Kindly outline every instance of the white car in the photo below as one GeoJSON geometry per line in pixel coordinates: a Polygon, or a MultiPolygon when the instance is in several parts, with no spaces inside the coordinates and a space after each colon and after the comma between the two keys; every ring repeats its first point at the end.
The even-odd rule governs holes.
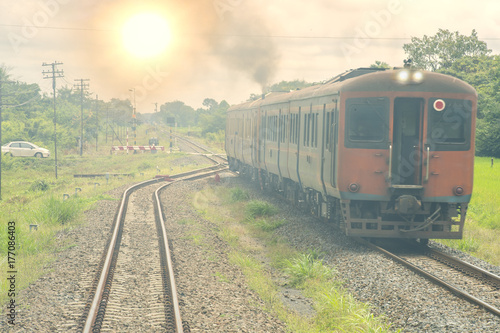
{"type": "Polygon", "coordinates": [[[43,157],[45,158],[50,156],[50,151],[47,149],[39,147],[32,143],[24,141],[13,141],[2,146],[1,149],[2,154],[9,154],[15,157],[19,156],[26,157],[43,157]]]}

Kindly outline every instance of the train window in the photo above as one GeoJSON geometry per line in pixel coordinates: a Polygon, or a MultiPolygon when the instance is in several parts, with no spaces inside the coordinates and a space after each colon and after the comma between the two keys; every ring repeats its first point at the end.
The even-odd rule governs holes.
{"type": "Polygon", "coordinates": [[[311,119],[311,132],[310,130],[311,136],[311,144],[310,142],[311,147],[314,147],[314,114],[310,113],[312,114],[309,114],[309,118],[311,119]]]}
{"type": "Polygon", "coordinates": [[[306,114],[304,114],[304,130],[303,145],[306,146],[306,140],[308,127],[307,126],[308,115],[306,114]]]}
{"type": "Polygon", "coordinates": [[[444,102],[444,109],[437,109],[433,106],[438,98],[430,98],[428,106],[428,141],[432,150],[443,151],[466,151],[470,149],[471,126],[472,108],[472,102],[469,100],[453,99],[442,99],[444,102]]]}
{"type": "Polygon", "coordinates": [[[324,120],[325,128],[324,133],[325,133],[324,137],[325,143],[325,147],[328,151],[329,147],[330,141],[330,112],[327,112],[325,122],[324,120]]]}
{"type": "Polygon", "coordinates": [[[314,142],[314,146],[317,147],[318,145],[318,125],[319,117],[319,113],[316,113],[315,115],[315,119],[314,142]]]}
{"type": "Polygon", "coordinates": [[[286,115],[285,120],[286,118],[285,125],[285,129],[286,127],[284,139],[283,142],[286,142],[287,137],[291,134],[289,133],[288,129],[289,115],[286,115]]]}
{"type": "Polygon", "coordinates": [[[346,107],[346,136],[345,145],[349,148],[365,148],[382,149],[387,148],[388,137],[389,133],[389,98],[352,98],[347,100],[346,107]]]}

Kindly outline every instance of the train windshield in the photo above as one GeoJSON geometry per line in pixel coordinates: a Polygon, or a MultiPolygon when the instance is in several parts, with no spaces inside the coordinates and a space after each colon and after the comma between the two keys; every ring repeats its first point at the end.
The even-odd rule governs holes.
{"type": "Polygon", "coordinates": [[[470,149],[471,126],[472,108],[472,103],[470,100],[452,99],[444,99],[430,98],[428,106],[428,141],[432,150],[444,151],[448,150],[457,151],[466,151],[470,149]],[[442,108],[436,108],[436,101],[441,102],[442,108]]]}
{"type": "Polygon", "coordinates": [[[346,129],[346,147],[351,148],[386,148],[389,130],[389,98],[353,98],[347,100],[346,129]]]}

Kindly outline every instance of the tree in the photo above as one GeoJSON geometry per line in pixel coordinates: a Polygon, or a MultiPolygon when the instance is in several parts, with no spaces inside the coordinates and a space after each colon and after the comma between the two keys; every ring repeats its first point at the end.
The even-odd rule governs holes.
{"type": "Polygon", "coordinates": [[[386,62],[378,61],[379,60],[375,61],[375,64],[370,65],[370,68],[383,68],[387,69],[391,68],[386,62]]]}
{"type": "MultiPolygon", "coordinates": [[[[288,92],[300,89],[314,85],[314,83],[310,83],[303,80],[296,80],[290,81],[282,81],[269,86],[265,87],[263,93],[266,94],[270,92],[288,92]]],[[[247,101],[253,101],[258,99],[262,97],[262,94],[258,94],[252,93],[247,101]]]]}
{"type": "Polygon", "coordinates": [[[405,52],[412,61],[415,67],[427,70],[436,71],[437,69],[450,67],[456,60],[466,56],[476,57],[485,56],[491,53],[491,50],[487,48],[487,44],[478,39],[477,32],[473,29],[470,36],[461,35],[457,32],[451,32],[448,30],[439,29],[435,36],[430,36],[424,35],[423,38],[412,37],[410,44],[404,44],[403,48],[405,52]]]}
{"type": "Polygon", "coordinates": [[[202,128],[202,134],[205,135],[209,133],[217,133],[225,130],[226,124],[226,113],[230,105],[224,100],[219,103],[216,102],[216,106],[212,103],[210,109],[206,110],[198,110],[203,112],[200,116],[199,126],[202,128]]]}
{"type": "Polygon", "coordinates": [[[476,130],[476,154],[479,156],[491,156],[500,157],[500,97],[498,93],[500,89],[500,56],[484,56],[466,56],[456,60],[452,65],[447,68],[440,68],[438,72],[456,77],[472,85],[478,93],[478,108],[476,130]]]}
{"type": "Polygon", "coordinates": [[[179,126],[184,127],[195,125],[195,111],[192,107],[187,105],[183,102],[179,101],[175,101],[171,102],[168,102],[160,106],[159,118],[163,123],[167,124],[167,118],[171,117],[175,118],[175,121],[179,126]]]}

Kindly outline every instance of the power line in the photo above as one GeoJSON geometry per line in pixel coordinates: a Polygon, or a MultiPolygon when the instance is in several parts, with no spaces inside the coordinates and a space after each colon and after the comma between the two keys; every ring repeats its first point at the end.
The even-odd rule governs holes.
{"type": "MultiPolygon", "coordinates": [[[[367,39],[374,40],[408,40],[414,37],[373,37],[365,36],[367,37],[359,36],[318,36],[296,35],[273,35],[251,34],[184,34],[184,36],[194,36],[217,37],[229,37],[252,38],[266,38],[289,39],[327,39],[342,40],[359,39],[363,40],[367,39]]],[[[118,29],[93,28],[77,27],[69,27],[47,26],[26,25],[4,24],[0,24],[0,27],[32,28],[43,29],[57,30],[80,31],[110,32],[118,32],[118,29]]],[[[500,37],[486,37],[484,38],[480,38],[480,40],[500,40],[500,37]]]]}
{"type": "Polygon", "coordinates": [[[47,29],[56,30],[60,30],[81,31],[95,31],[99,32],[106,31],[119,31],[115,29],[113,29],[93,28],[67,27],[45,26],[30,25],[10,24],[0,24],[0,27],[5,27],[26,28],[47,29]]]}
{"type": "Polygon", "coordinates": [[[55,153],[55,177],[57,180],[57,141],[56,118],[56,78],[60,78],[64,77],[63,70],[56,69],[56,66],[64,64],[61,62],[56,62],[50,63],[43,63],[42,66],[50,66],[53,68],[47,71],[43,71],[44,79],[52,79],[53,94],[54,116],[54,139],[55,149],[54,147],[55,153]]]}

